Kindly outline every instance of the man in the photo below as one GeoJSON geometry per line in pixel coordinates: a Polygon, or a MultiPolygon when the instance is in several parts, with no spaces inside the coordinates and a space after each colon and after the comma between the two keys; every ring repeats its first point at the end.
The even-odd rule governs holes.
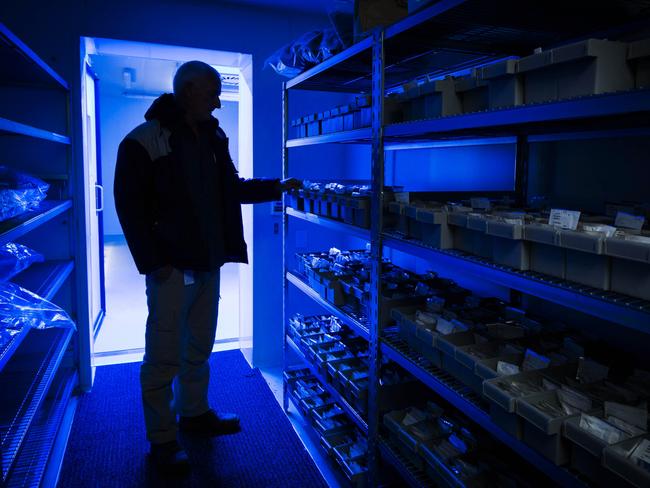
{"type": "Polygon", "coordinates": [[[227,262],[247,263],[247,250],[243,235],[241,204],[277,200],[283,191],[300,186],[299,180],[240,179],[228,152],[228,140],[217,119],[210,116],[213,110],[220,107],[221,83],[219,73],[208,65],[197,60],[182,64],[174,78],[174,94],[166,94],[156,99],[145,115],[146,122],[136,128],[121,142],[118,152],[114,188],[116,208],[129,248],[140,273],[145,274],[148,311],[145,352],[140,375],[147,438],[151,444],[151,458],[156,466],[167,472],[186,473],[189,467],[188,457],[177,442],[177,430],[212,436],[238,432],[240,419],[234,414],[216,413],[209,408],[207,397],[209,374],[208,360],[215,339],[221,266],[227,262]]]}

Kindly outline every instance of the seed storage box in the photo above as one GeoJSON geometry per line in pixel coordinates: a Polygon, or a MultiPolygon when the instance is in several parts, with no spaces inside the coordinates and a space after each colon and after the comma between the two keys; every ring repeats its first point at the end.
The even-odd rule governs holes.
{"type": "Polygon", "coordinates": [[[446,335],[438,334],[435,345],[441,352],[441,365],[443,369],[465,384],[471,384],[474,380],[474,370],[470,369],[456,358],[456,351],[458,347],[481,344],[487,342],[487,338],[472,331],[465,331],[461,332],[446,335]]]}
{"type": "Polygon", "coordinates": [[[593,39],[583,41],[542,52],[520,59],[518,63],[518,72],[524,75],[525,104],[546,102],[631,89],[634,85],[634,75],[630,66],[627,62],[627,45],[624,43],[593,39]]]}
{"type": "Polygon", "coordinates": [[[391,311],[391,315],[397,322],[399,329],[400,336],[408,343],[411,348],[419,353],[437,367],[441,367],[440,352],[435,346],[435,339],[438,334],[435,330],[435,324],[430,327],[415,323],[415,313],[424,307],[420,306],[412,306],[410,307],[401,307],[395,308],[391,311]]]}
{"type": "Polygon", "coordinates": [[[537,371],[529,371],[513,375],[486,380],[483,384],[483,395],[490,400],[490,416],[493,422],[514,437],[520,440],[523,438],[523,418],[516,414],[516,402],[521,398],[544,391],[542,374],[537,371]]]}
{"type": "Polygon", "coordinates": [[[467,217],[467,229],[472,232],[473,240],[473,254],[492,260],[493,258],[493,237],[487,234],[487,226],[488,220],[484,215],[474,214],[469,214],[467,217]]]}
{"type": "Polygon", "coordinates": [[[333,448],[334,457],[346,476],[355,487],[367,486],[367,441],[361,437],[357,437],[354,441],[333,448]]]}
{"type": "Polygon", "coordinates": [[[496,220],[487,220],[487,226],[486,233],[493,237],[491,242],[492,246],[492,259],[495,263],[511,267],[520,270],[528,270],[530,266],[530,243],[524,240],[524,226],[522,221],[516,223],[496,220]]]}
{"type": "Polygon", "coordinates": [[[648,454],[647,447],[650,440],[650,434],[645,434],[644,436],[636,437],[605,448],[603,452],[603,463],[605,467],[625,480],[632,485],[641,488],[647,488],[650,484],[650,471],[647,465],[648,454]],[[645,467],[636,463],[633,454],[646,446],[646,463],[645,467]]]}
{"type": "Polygon", "coordinates": [[[489,108],[489,100],[488,83],[480,79],[473,75],[469,75],[463,77],[455,78],[454,83],[454,87],[456,94],[460,100],[463,114],[484,111],[489,108]]]}
{"type": "Polygon", "coordinates": [[[517,60],[513,59],[510,59],[488,65],[477,70],[477,77],[488,82],[488,92],[489,108],[491,110],[522,105],[524,102],[524,87],[523,76],[517,73],[517,60]]]}
{"type": "Polygon", "coordinates": [[[650,88],[650,39],[645,39],[628,44],[628,48],[627,59],[634,72],[635,82],[635,88],[650,88]]]}
{"type": "MultiPolygon", "coordinates": [[[[616,486],[621,484],[622,480],[602,465],[603,450],[611,444],[596,436],[590,432],[580,427],[580,415],[567,419],[564,424],[564,435],[568,439],[571,450],[571,467],[581,473],[588,478],[602,486],[616,486]]],[[[602,418],[602,412],[597,413],[593,414],[599,418],[602,418]]]]}
{"type": "Polygon", "coordinates": [[[531,270],[552,276],[562,279],[566,279],[566,254],[565,249],[559,247],[558,229],[550,225],[542,223],[533,223],[531,224],[526,224],[524,230],[524,239],[530,243],[530,258],[529,262],[531,270]]]}
{"type": "Polygon", "coordinates": [[[572,281],[603,290],[610,290],[610,258],[604,254],[604,235],[600,233],[590,233],[582,231],[560,230],[558,234],[558,242],[560,246],[566,249],[566,279],[572,281]]]}
{"type": "Polygon", "coordinates": [[[636,241],[634,235],[627,238],[612,237],[605,240],[605,254],[611,257],[611,290],[646,300],[650,300],[650,243],[646,242],[636,241]]]}
{"type": "Polygon", "coordinates": [[[453,211],[448,214],[448,222],[452,234],[453,248],[472,254],[474,251],[474,232],[468,229],[467,226],[468,212],[453,211]]]}
{"type": "Polygon", "coordinates": [[[553,416],[542,409],[541,405],[548,403],[561,408],[560,402],[557,395],[557,391],[553,390],[521,398],[516,402],[516,413],[524,419],[523,432],[523,441],[528,445],[533,448],[556,465],[566,465],[570,459],[569,445],[562,435],[562,426],[565,420],[575,415],[567,415],[553,416]]]}
{"type": "Polygon", "coordinates": [[[416,221],[420,223],[421,240],[425,244],[437,249],[449,249],[453,247],[453,238],[447,222],[447,213],[441,205],[436,207],[421,207],[416,210],[416,221]]]}
{"type": "MultiPolygon", "coordinates": [[[[450,77],[440,80],[430,81],[420,85],[417,88],[417,93],[413,87],[411,93],[413,95],[417,94],[417,98],[409,99],[406,106],[406,116],[429,119],[460,114],[462,113],[462,104],[460,99],[455,92],[454,79],[450,77]]],[[[412,118],[407,120],[417,120],[412,118]]]]}

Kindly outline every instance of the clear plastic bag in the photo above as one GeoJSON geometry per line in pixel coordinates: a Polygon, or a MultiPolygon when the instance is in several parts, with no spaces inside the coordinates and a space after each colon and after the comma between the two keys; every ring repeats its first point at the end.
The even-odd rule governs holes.
{"type": "Polygon", "coordinates": [[[0,282],[6,281],[27,268],[32,264],[36,262],[40,262],[44,261],[44,256],[37,252],[23,245],[9,242],[0,247],[0,282]]]}
{"type": "Polygon", "coordinates": [[[19,172],[5,166],[0,166],[0,222],[21,214],[37,207],[46,196],[49,186],[47,183],[33,176],[19,172]]]}
{"type": "Polygon", "coordinates": [[[32,292],[9,282],[0,283],[0,329],[20,329],[27,327],[38,329],[46,329],[54,327],[76,329],[76,326],[64,310],[46,300],[32,292]]]}

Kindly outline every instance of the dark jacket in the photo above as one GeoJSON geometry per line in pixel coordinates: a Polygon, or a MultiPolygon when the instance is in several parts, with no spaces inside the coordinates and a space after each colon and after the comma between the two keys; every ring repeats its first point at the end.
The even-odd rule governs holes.
{"type": "Polygon", "coordinates": [[[119,146],[114,185],[116,210],[130,250],[140,273],[145,274],[166,265],[197,271],[208,271],[216,269],[226,262],[247,262],[247,248],[243,236],[241,204],[276,200],[281,197],[279,180],[240,179],[230,156],[227,137],[214,117],[200,126],[201,137],[197,138],[184,120],[182,112],[176,104],[173,95],[166,94],[156,99],[145,115],[146,121],[126,136],[119,146]]]}

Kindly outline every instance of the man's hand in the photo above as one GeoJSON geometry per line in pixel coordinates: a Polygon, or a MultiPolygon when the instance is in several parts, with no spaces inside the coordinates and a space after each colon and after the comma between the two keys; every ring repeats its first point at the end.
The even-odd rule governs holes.
{"type": "Polygon", "coordinates": [[[281,186],[281,191],[284,192],[292,190],[297,190],[301,188],[302,188],[302,180],[301,180],[294,178],[288,178],[286,179],[285,179],[280,182],[281,186]]]}

